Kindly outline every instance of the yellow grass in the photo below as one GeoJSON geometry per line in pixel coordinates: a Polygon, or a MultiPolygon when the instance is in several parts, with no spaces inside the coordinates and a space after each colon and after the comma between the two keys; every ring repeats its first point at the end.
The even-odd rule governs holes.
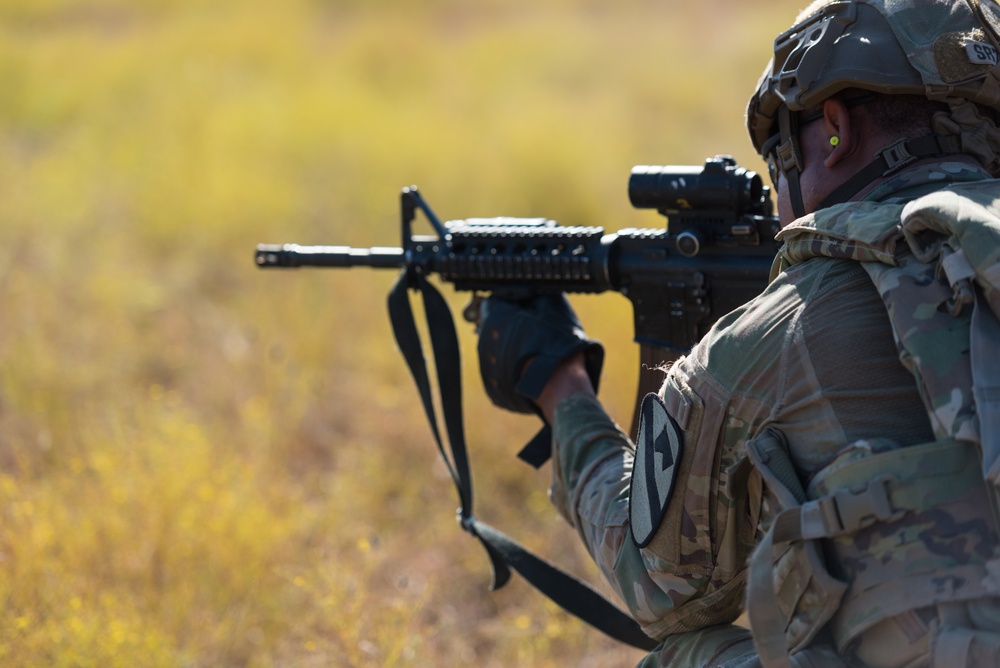
{"type": "MultiPolygon", "coordinates": [[[[519,580],[491,594],[486,555],[454,524],[456,498],[437,456],[411,381],[394,347],[384,305],[391,272],[262,272],[253,267],[256,242],[397,244],[399,187],[416,182],[442,217],[529,215],[608,228],[662,225],[655,213],[632,211],[624,191],[630,166],[641,163],[695,164],[716,153],[733,153],[747,167],[760,168],[742,128],[743,107],[776,35],[795,11],[791,3],[663,2],[296,0],[0,0],[0,610],[0,666],[594,666],[634,664],[642,654],[618,646],[556,609],[519,580]]],[[[580,574],[595,580],[586,556],[546,502],[547,471],[533,472],[512,457],[536,426],[530,418],[505,415],[487,404],[478,383],[472,331],[460,322],[469,429],[481,517],[580,574]]],[[[601,396],[624,424],[630,419],[636,359],[627,300],[611,295],[573,300],[610,352],[601,396]]],[[[456,310],[465,299],[444,288],[456,310]]]]}

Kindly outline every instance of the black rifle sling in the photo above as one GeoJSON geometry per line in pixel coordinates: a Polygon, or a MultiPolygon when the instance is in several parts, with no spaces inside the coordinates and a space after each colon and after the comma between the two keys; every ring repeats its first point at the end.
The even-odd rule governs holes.
{"type": "Polygon", "coordinates": [[[477,538],[489,554],[493,570],[492,590],[500,588],[509,580],[511,568],[565,610],[616,640],[647,651],[656,647],[657,642],[643,633],[638,623],[586,583],[566,573],[532,553],[504,534],[477,520],[473,512],[473,490],[463,427],[459,346],[453,319],[449,307],[439,292],[423,276],[404,270],[389,293],[388,308],[397,342],[415,381],[439,451],[451,475],[460,499],[459,517],[462,528],[477,538]],[[451,449],[451,458],[446,452],[438,425],[426,363],[407,290],[411,282],[422,295],[436,368],[443,419],[451,449]]]}

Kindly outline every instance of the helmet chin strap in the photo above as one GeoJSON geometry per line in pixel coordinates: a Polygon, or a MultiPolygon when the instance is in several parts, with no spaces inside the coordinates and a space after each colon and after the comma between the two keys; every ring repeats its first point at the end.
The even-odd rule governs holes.
{"type": "Polygon", "coordinates": [[[775,149],[779,168],[785,176],[791,205],[795,218],[799,218],[805,215],[800,180],[799,176],[803,167],[801,152],[798,141],[799,123],[798,113],[791,112],[784,104],[780,109],[778,115],[780,143],[775,149]]]}
{"type": "MultiPolygon", "coordinates": [[[[878,152],[873,160],[853,176],[836,188],[821,201],[817,208],[823,208],[848,201],[863,189],[879,179],[890,176],[919,159],[925,157],[961,153],[961,141],[959,137],[932,134],[914,139],[901,139],[878,152]]],[[[796,216],[802,215],[796,212],[796,216]]]]}

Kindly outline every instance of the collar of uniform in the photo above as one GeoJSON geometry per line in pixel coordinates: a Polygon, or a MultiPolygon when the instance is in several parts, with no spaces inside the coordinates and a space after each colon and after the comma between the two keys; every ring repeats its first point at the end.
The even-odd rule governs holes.
{"type": "Polygon", "coordinates": [[[779,252],[782,269],[814,257],[828,257],[861,261],[877,261],[894,265],[895,246],[901,237],[898,225],[903,203],[892,203],[861,201],[838,204],[804,216],[782,229],[776,238],[784,243],[779,252]]]}
{"type": "Polygon", "coordinates": [[[860,201],[851,201],[825,208],[802,217],[780,230],[776,238],[783,243],[774,270],[781,270],[813,257],[829,257],[859,261],[876,261],[895,266],[897,245],[903,238],[899,223],[903,207],[907,202],[952,184],[984,180],[992,178],[984,169],[961,162],[943,162],[911,167],[892,177],[875,188],[860,201]]]}
{"type": "Polygon", "coordinates": [[[868,201],[908,201],[930,193],[950,184],[983,180],[993,178],[981,166],[955,161],[917,165],[901,171],[877,186],[861,199],[868,201]]]}

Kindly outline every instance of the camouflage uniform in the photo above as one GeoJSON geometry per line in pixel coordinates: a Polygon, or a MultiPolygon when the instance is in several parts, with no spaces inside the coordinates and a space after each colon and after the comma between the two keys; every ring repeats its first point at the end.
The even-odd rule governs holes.
{"type": "Polygon", "coordinates": [[[919,262],[900,226],[908,208],[933,207],[939,191],[955,183],[951,199],[985,213],[1000,232],[1000,206],[994,204],[1000,168],[1000,6],[991,0],[855,0],[814,3],[774,43],[774,55],[747,107],[747,125],[753,145],[787,189],[782,195],[798,219],[780,232],[784,245],[768,288],[761,296],[721,319],[692,352],[669,369],[658,403],[646,401],[656,437],[633,446],[593,399],[573,395],[555,413],[553,502],[580,533],[601,569],[647,634],[663,642],[644,665],[797,666],[1000,666],[1000,567],[997,502],[1000,462],[996,438],[979,440],[978,425],[996,426],[986,407],[997,400],[972,382],[983,375],[970,364],[970,355],[1000,336],[981,337],[972,310],[956,300],[934,264],[919,262]],[[799,130],[829,98],[856,105],[892,95],[920,96],[937,104],[926,136],[903,135],[807,210],[800,179],[805,170],[799,130]],[[732,624],[742,611],[745,596],[752,633],[732,624]],[[940,162],[940,156],[962,154],[969,162],[940,162]],[[858,194],[873,183],[880,184],[858,202],[858,194]]]}
{"type": "MultiPolygon", "coordinates": [[[[639,548],[629,534],[629,490],[635,448],[594,399],[577,394],[560,403],[554,421],[553,503],[580,534],[606,578],[647,633],[664,641],[641,665],[759,666],[749,630],[731,624],[743,610],[750,556],[783,506],[760,462],[768,438],[776,434],[810,500],[820,498],[882,474],[880,455],[895,453],[893,478],[931,481],[913,491],[893,483],[891,501],[904,510],[883,523],[864,525],[823,542],[830,573],[818,573],[840,588],[814,629],[799,629],[791,619],[788,643],[810,648],[793,665],[841,665],[833,650],[855,665],[926,666],[932,653],[964,657],[973,665],[998,665],[1000,654],[976,656],[997,650],[991,637],[941,636],[942,627],[1000,632],[1000,605],[989,596],[1000,593],[996,524],[989,511],[991,502],[974,455],[947,439],[968,439],[973,409],[969,396],[929,397],[943,418],[930,419],[919,387],[900,361],[886,309],[867,266],[889,259],[903,203],[953,183],[984,181],[989,174],[963,163],[945,163],[906,169],[859,201],[835,206],[800,219],[782,231],[785,243],[773,281],[761,296],[720,320],[698,346],[671,367],[659,395],[686,441],[677,481],[661,524],[646,547],[639,548]],[[963,651],[944,647],[945,643],[966,643],[963,651]]],[[[915,341],[922,365],[945,378],[940,386],[961,385],[968,374],[968,315],[947,315],[932,341],[915,341]]],[[[785,567],[781,588],[796,590],[792,608],[815,594],[810,583],[795,583],[795,565],[785,567]]],[[[775,570],[799,557],[791,551],[775,570]]],[[[939,316],[920,312],[917,319],[939,316]]],[[[929,284],[935,277],[915,277],[929,284]]]]}

